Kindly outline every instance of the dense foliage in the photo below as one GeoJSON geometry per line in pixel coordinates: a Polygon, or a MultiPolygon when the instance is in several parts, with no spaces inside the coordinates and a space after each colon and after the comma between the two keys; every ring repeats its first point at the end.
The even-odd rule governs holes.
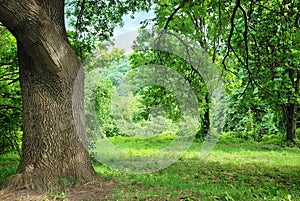
{"type": "Polygon", "coordinates": [[[234,70],[235,76],[235,86],[230,95],[230,100],[242,107],[236,107],[237,110],[231,109],[234,115],[239,116],[243,110],[243,115],[247,115],[253,119],[254,126],[256,139],[260,140],[263,134],[269,134],[275,131],[285,132],[287,140],[292,141],[296,140],[296,122],[299,104],[299,85],[300,79],[299,56],[299,14],[300,6],[299,2],[287,1],[270,1],[266,4],[259,1],[250,1],[249,3],[237,1],[233,9],[231,19],[227,43],[226,47],[227,51],[223,59],[223,63],[234,70]]]}
{"type": "MultiPolygon", "coordinates": [[[[153,20],[157,28],[174,31],[184,35],[198,42],[204,50],[208,52],[215,65],[224,67],[223,79],[227,87],[227,119],[225,130],[237,132],[234,136],[259,141],[267,134],[276,134],[280,136],[285,133],[287,141],[297,141],[296,124],[298,116],[300,71],[299,64],[299,2],[279,1],[269,1],[267,5],[261,1],[215,1],[156,1],[155,12],[156,16],[153,20]]],[[[178,61],[170,67],[179,71],[192,71],[178,61]]],[[[153,58],[157,61],[162,60],[160,55],[154,57],[150,54],[143,54],[140,60],[148,62],[144,57],[153,58]]],[[[205,97],[205,92],[201,91],[202,97],[205,97]]],[[[205,102],[209,103],[209,96],[205,102]]],[[[201,119],[206,119],[204,114],[201,119]]],[[[200,84],[197,88],[203,88],[200,84]]],[[[146,25],[150,20],[144,22],[146,25]]],[[[196,78],[199,82],[201,78],[196,78]]]]}
{"type": "Polygon", "coordinates": [[[17,51],[15,38],[2,26],[0,24],[0,126],[0,154],[10,151],[19,151],[19,146],[21,139],[21,117],[22,111],[21,98],[21,94],[19,82],[18,77],[18,68],[17,51]]]}

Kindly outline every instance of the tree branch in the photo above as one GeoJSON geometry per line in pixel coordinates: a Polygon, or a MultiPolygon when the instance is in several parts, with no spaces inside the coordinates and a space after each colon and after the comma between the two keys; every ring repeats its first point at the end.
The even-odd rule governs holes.
{"type": "Polygon", "coordinates": [[[247,70],[248,74],[248,75],[250,82],[254,81],[254,80],[251,70],[249,68],[249,53],[248,36],[248,23],[247,14],[245,10],[241,5],[240,0],[237,1],[238,8],[242,11],[244,20],[244,31],[243,35],[245,46],[245,52],[246,56],[245,61],[245,66],[247,70]]]}
{"type": "Polygon", "coordinates": [[[227,50],[225,55],[222,61],[223,67],[224,65],[225,70],[227,70],[227,67],[225,62],[227,58],[229,55],[229,54],[231,47],[231,41],[234,31],[235,24],[234,21],[236,13],[239,7],[238,3],[239,4],[240,4],[240,0],[237,0],[237,3],[234,8],[233,11],[231,18],[231,27],[228,38],[227,46],[227,50]]]}
{"type": "Polygon", "coordinates": [[[7,78],[5,77],[13,76],[17,76],[18,74],[18,72],[10,72],[12,73],[7,73],[0,76],[0,81],[9,80],[15,79],[13,78],[7,78]]]}
{"type": "Polygon", "coordinates": [[[176,13],[182,8],[183,8],[183,7],[188,0],[184,0],[172,13],[168,18],[164,26],[164,29],[167,29],[169,25],[169,24],[173,18],[176,13]]]}
{"type": "Polygon", "coordinates": [[[23,111],[19,108],[11,105],[1,104],[0,106],[0,110],[4,110],[11,109],[16,110],[20,112],[21,112],[23,111]]]}
{"type": "Polygon", "coordinates": [[[250,2],[254,3],[253,4],[265,9],[273,13],[281,14],[281,13],[277,11],[272,9],[260,4],[255,2],[255,0],[250,2]]]}

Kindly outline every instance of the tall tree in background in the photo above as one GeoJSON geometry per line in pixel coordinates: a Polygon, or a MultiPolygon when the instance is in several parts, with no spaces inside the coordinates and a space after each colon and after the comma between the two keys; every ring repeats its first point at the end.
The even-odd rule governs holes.
{"type": "Polygon", "coordinates": [[[270,1],[266,3],[262,1],[244,1],[238,0],[234,2],[235,6],[232,8],[231,23],[231,27],[226,45],[227,51],[225,55],[223,64],[226,65],[225,61],[229,60],[229,65],[240,66],[240,68],[234,67],[236,71],[243,77],[243,86],[245,87],[242,94],[250,90],[255,92],[258,97],[280,114],[277,118],[282,118],[287,141],[293,141],[297,140],[296,131],[296,125],[297,109],[299,102],[300,65],[299,54],[300,50],[299,41],[300,32],[299,28],[300,20],[300,3],[297,1],[270,1]]]}
{"type": "MultiPolygon", "coordinates": [[[[155,0],[156,5],[155,10],[156,17],[152,20],[156,23],[154,28],[164,30],[163,33],[177,36],[173,34],[176,33],[179,38],[183,36],[187,37],[192,40],[202,48],[193,50],[187,49],[187,51],[196,51],[203,52],[203,55],[207,56],[206,60],[216,62],[216,50],[220,42],[220,31],[218,24],[221,19],[219,19],[219,14],[224,5],[219,3],[218,1],[181,1],[182,0],[169,1],[155,0]],[[211,58],[209,58],[207,52],[211,53],[211,58]]],[[[199,69],[201,65],[203,58],[199,59],[198,64],[189,64],[188,59],[184,62],[182,58],[177,58],[173,55],[169,53],[157,50],[155,54],[148,54],[148,59],[141,59],[142,62],[147,63],[157,63],[165,65],[182,75],[191,85],[197,97],[198,102],[201,109],[200,115],[201,123],[201,135],[197,135],[197,137],[204,136],[209,133],[211,125],[210,117],[211,118],[209,105],[211,100],[211,95],[208,91],[199,69]]],[[[140,36],[136,42],[136,46],[145,46],[142,42],[143,32],[140,32],[140,36]]],[[[138,47],[141,53],[145,55],[148,50],[144,51],[141,47],[138,47]]],[[[143,23],[146,25],[151,20],[147,20],[143,23]]],[[[175,42],[172,47],[179,46],[175,42]]],[[[179,40],[180,42],[184,43],[184,40],[179,40]]]]}
{"type": "MultiPolygon", "coordinates": [[[[299,18],[300,3],[297,1],[270,1],[266,3],[263,1],[245,1],[241,0],[225,1],[217,1],[213,0],[203,1],[170,1],[156,0],[157,6],[155,12],[157,16],[154,20],[159,28],[173,30],[189,37],[198,42],[209,54],[214,62],[218,65],[222,63],[226,72],[224,77],[232,77],[224,81],[230,83],[232,78],[242,82],[242,86],[238,97],[244,96],[252,107],[253,112],[256,116],[256,124],[260,123],[262,117],[269,109],[260,110],[257,106],[257,99],[259,99],[260,105],[266,105],[278,114],[277,119],[283,119],[282,123],[285,130],[287,141],[294,141],[297,139],[296,132],[296,125],[297,109],[299,102],[299,85],[300,81],[299,58],[299,18]]],[[[204,127],[209,128],[209,115],[208,111],[202,116],[204,127]]],[[[208,95],[205,100],[209,100],[208,95]]]]}
{"type": "MultiPolygon", "coordinates": [[[[67,38],[64,19],[65,0],[24,0],[20,1],[6,0],[0,0],[0,20],[7,29],[14,35],[17,40],[20,79],[23,104],[23,138],[21,159],[17,174],[8,179],[7,184],[13,186],[21,186],[25,185],[35,189],[48,189],[59,188],[62,184],[61,179],[65,178],[73,180],[88,181],[96,180],[97,176],[90,162],[87,147],[85,130],[83,100],[83,71],[81,62],[71,47],[67,38]]],[[[114,26],[121,21],[122,15],[131,9],[135,10],[140,8],[136,1],[95,1],[76,0],[68,2],[76,9],[68,14],[78,14],[75,18],[79,38],[83,40],[85,34],[89,33],[86,27],[94,25],[96,32],[104,38],[110,36],[114,26]]],[[[147,7],[145,3],[140,4],[147,7]]]]}

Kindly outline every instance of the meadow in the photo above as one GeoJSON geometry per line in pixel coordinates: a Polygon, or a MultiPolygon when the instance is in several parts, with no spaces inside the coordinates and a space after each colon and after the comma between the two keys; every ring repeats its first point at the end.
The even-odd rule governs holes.
{"type": "MultiPolygon", "coordinates": [[[[98,174],[104,178],[116,178],[117,184],[112,196],[105,200],[216,200],[237,201],[260,200],[293,201],[300,200],[300,149],[296,147],[281,146],[263,143],[218,143],[211,153],[203,159],[198,158],[201,142],[194,141],[188,151],[174,163],[168,167],[155,172],[144,174],[137,174],[117,171],[95,160],[93,164],[98,174]]],[[[167,144],[173,139],[160,137],[145,140],[128,137],[112,137],[109,141],[119,148],[130,149],[136,152],[145,152],[145,147],[149,150],[159,149],[163,144],[167,144]]],[[[6,177],[15,173],[18,163],[19,158],[17,154],[10,153],[5,155],[0,156],[0,182],[4,181],[6,177]]],[[[63,200],[66,198],[62,197],[59,199],[63,200]]]]}

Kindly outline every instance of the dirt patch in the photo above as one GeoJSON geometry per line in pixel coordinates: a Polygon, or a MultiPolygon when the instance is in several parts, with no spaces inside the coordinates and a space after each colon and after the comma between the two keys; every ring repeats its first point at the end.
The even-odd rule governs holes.
{"type": "Polygon", "coordinates": [[[89,201],[110,200],[112,195],[113,191],[117,184],[117,179],[101,179],[103,180],[91,183],[83,184],[78,184],[71,187],[66,188],[66,190],[62,192],[54,191],[50,193],[43,193],[36,191],[28,189],[8,189],[0,190],[0,200],[3,201],[55,201],[59,200],[74,201],[89,201]]]}

